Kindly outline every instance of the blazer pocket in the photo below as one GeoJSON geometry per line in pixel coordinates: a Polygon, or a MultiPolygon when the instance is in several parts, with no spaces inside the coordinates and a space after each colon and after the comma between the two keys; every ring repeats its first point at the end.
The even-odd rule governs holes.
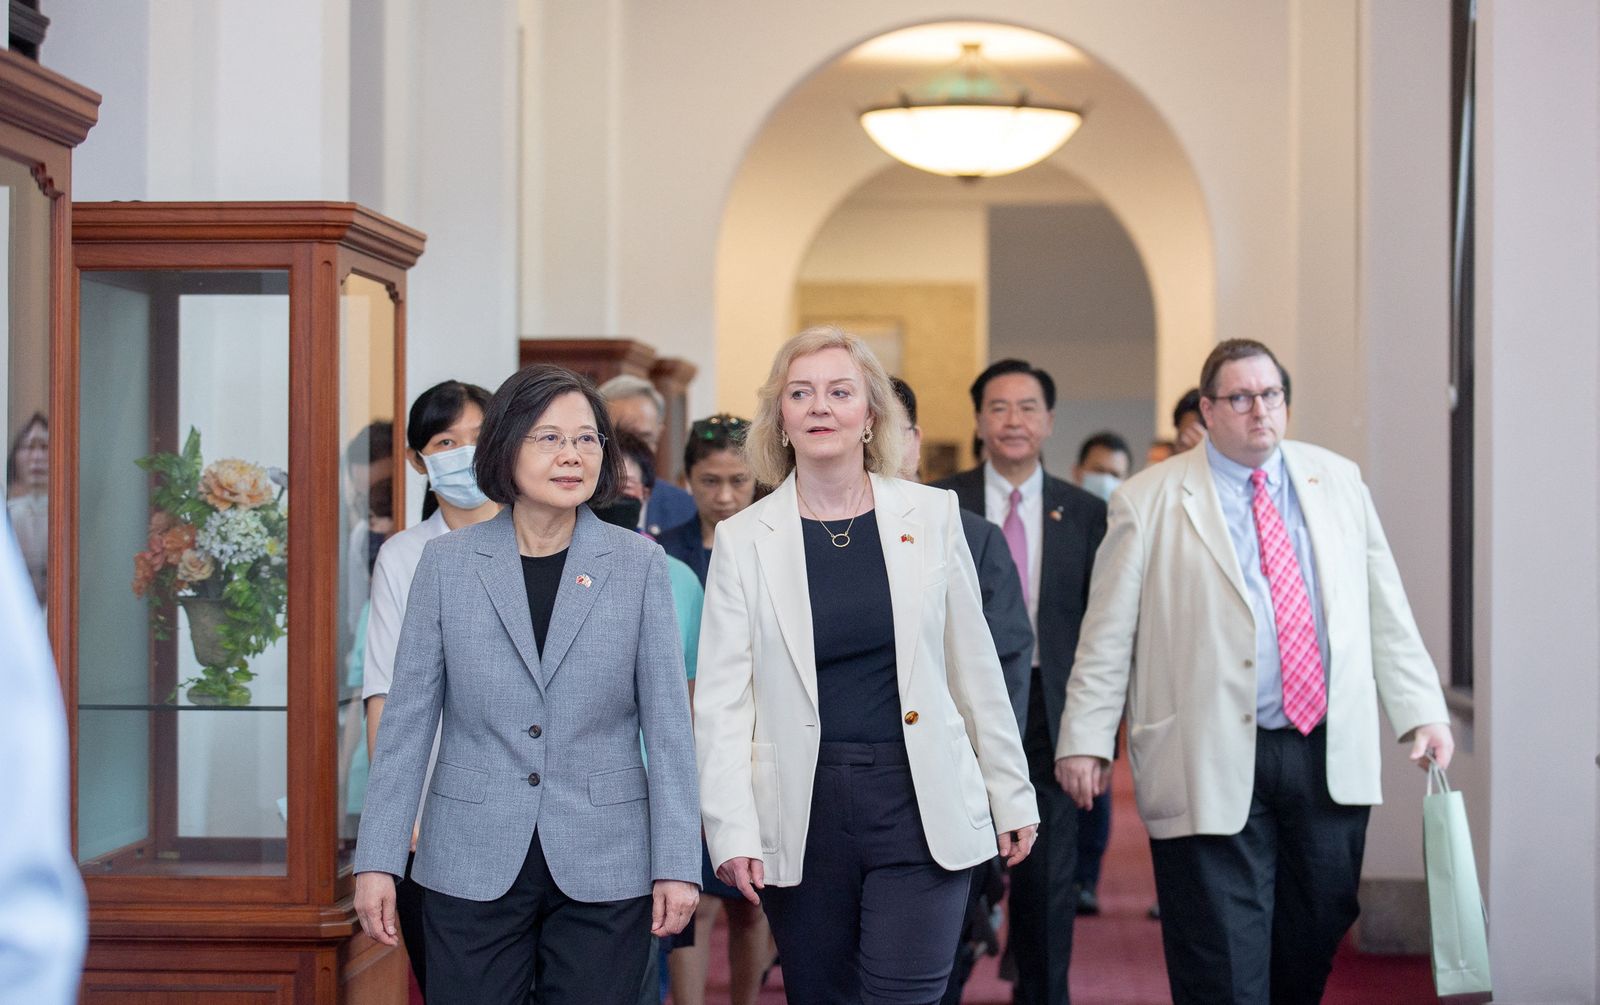
{"type": "Polygon", "coordinates": [[[646,770],[641,766],[592,773],[589,777],[590,797],[592,805],[601,806],[646,799],[648,794],[646,770]]]}
{"type": "Polygon", "coordinates": [[[759,835],[763,853],[770,854],[778,852],[781,838],[781,801],[779,797],[779,779],[777,765],[776,745],[769,743],[752,743],[752,781],[758,819],[759,835]]]}
{"type": "Polygon", "coordinates": [[[1142,817],[1148,820],[1166,819],[1180,815],[1188,809],[1178,716],[1174,714],[1152,723],[1131,725],[1129,736],[1130,763],[1134,773],[1136,802],[1142,817]]]}
{"type": "Polygon", "coordinates": [[[431,792],[442,797],[470,803],[482,803],[485,799],[489,775],[487,771],[461,766],[440,760],[436,763],[431,782],[431,792]]]}
{"type": "Polygon", "coordinates": [[[975,828],[992,827],[992,818],[986,787],[980,766],[963,722],[949,723],[951,733],[950,746],[956,767],[955,776],[960,789],[960,796],[971,825],[975,828]]]}

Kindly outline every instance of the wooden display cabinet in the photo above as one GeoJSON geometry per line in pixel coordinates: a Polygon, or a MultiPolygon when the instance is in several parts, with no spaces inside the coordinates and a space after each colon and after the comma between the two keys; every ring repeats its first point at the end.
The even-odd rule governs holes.
{"type": "Polygon", "coordinates": [[[70,602],[74,646],[62,660],[73,743],[75,845],[90,897],[90,934],[82,1001],[319,1003],[405,1001],[405,956],[357,934],[350,868],[366,768],[360,692],[361,652],[371,557],[403,508],[405,273],[423,251],[424,235],[351,203],[78,203],[72,210],[74,285],[80,332],[71,374],[79,398],[70,602]]]}

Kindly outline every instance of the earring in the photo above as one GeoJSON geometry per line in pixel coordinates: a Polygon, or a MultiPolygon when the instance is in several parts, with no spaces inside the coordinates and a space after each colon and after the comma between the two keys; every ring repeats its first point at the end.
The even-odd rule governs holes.
{"type": "Polygon", "coordinates": [[[870,443],[873,437],[873,432],[870,426],[865,428],[862,437],[862,442],[865,444],[870,443]]]}
{"type": "Polygon", "coordinates": [[[786,448],[789,446],[789,439],[785,430],[780,432],[781,445],[786,448]]]}

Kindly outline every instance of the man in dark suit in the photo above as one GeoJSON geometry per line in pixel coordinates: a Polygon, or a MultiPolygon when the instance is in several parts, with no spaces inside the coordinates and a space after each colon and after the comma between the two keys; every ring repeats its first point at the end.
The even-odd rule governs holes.
{"type": "Polygon", "coordinates": [[[1010,901],[1010,946],[1017,972],[1013,1001],[1019,1005],[1065,1005],[1070,1001],[1067,980],[1075,912],[1076,808],[1054,779],[1054,749],[1071,666],[1085,609],[1095,552],[1106,530],[1106,504],[1092,494],[1045,473],[1040,460],[1044,442],[1053,430],[1055,386],[1049,374],[1020,359],[1005,359],[992,364],[972,383],[971,394],[986,461],[981,465],[938,484],[956,491],[962,507],[998,525],[1015,564],[1037,643],[1033,653],[1022,737],[1042,817],[1038,848],[1013,871],[1010,901]]]}
{"type": "MultiPolygon", "coordinates": [[[[984,616],[997,653],[1019,730],[1025,726],[1034,641],[1033,631],[1022,596],[1020,578],[1001,530],[983,517],[964,508],[960,512],[964,536],[976,566],[984,616]]],[[[957,1004],[982,947],[996,946],[998,937],[990,921],[991,911],[1003,892],[1003,868],[998,857],[976,869],[969,894],[968,911],[956,958],[942,1003],[957,1004]]],[[[906,450],[899,473],[903,479],[918,481],[922,436],[915,393],[907,383],[896,376],[890,380],[907,416],[906,450]]]]}

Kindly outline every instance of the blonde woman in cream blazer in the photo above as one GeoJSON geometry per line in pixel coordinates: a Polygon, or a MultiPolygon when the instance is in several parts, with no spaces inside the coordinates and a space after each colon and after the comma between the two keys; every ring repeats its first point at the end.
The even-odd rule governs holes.
{"type": "Polygon", "coordinates": [[[779,350],[745,449],[757,479],[778,486],[770,495],[718,526],[707,586],[695,700],[695,723],[706,839],[719,876],[765,906],[780,950],[789,1002],[931,1002],[943,995],[963,918],[971,867],[1002,854],[1013,865],[1031,849],[1039,816],[1007,691],[981,607],[979,587],[953,494],[887,476],[898,468],[904,423],[886,373],[858,338],[831,327],[804,331],[779,350]]]}

